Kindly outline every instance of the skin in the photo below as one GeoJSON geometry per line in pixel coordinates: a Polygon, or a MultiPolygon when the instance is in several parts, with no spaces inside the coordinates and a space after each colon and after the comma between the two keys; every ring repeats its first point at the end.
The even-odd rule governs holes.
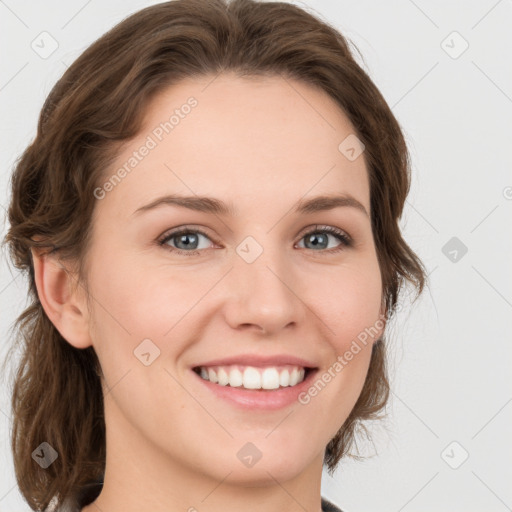
{"type": "Polygon", "coordinates": [[[324,373],[364,329],[375,324],[383,312],[381,278],[369,216],[356,208],[344,206],[311,214],[295,214],[290,211],[297,201],[340,192],[354,197],[370,212],[369,182],[363,155],[351,162],[337,148],[355,130],[330,96],[306,84],[277,77],[243,78],[225,74],[180,82],[153,98],[141,134],[126,144],[106,176],[110,177],[145,141],[150,132],[193,95],[199,104],[117,185],[96,204],[88,263],[88,286],[93,299],[89,310],[84,294],[72,288],[70,277],[54,259],[34,254],[37,287],[43,307],[64,338],[76,348],[95,347],[104,375],[107,456],[105,481],[102,493],[83,512],[196,511],[320,511],[320,485],[325,447],[349,415],[361,391],[368,369],[372,345],[382,330],[306,406],[298,403],[278,411],[241,410],[213,396],[189,369],[195,363],[233,354],[291,354],[314,361],[324,373]],[[212,196],[231,203],[237,212],[235,218],[166,205],[136,216],[134,210],[167,193],[212,196]],[[189,256],[170,252],[171,247],[184,249],[178,236],[159,247],[157,239],[170,230],[184,225],[204,230],[209,237],[198,235],[200,254],[189,256]],[[332,253],[342,243],[332,234],[321,247],[306,246],[310,230],[320,235],[322,226],[334,226],[351,235],[354,245],[332,253]],[[264,252],[250,265],[235,250],[248,235],[255,239],[264,252]],[[150,338],[161,354],[147,367],[132,353],[143,340],[150,338]],[[249,441],[262,452],[262,458],[249,469],[235,455],[249,441]]]}

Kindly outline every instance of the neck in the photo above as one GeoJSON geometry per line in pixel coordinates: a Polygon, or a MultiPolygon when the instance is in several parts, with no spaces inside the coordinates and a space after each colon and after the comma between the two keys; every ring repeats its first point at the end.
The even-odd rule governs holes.
{"type": "MultiPolygon", "coordinates": [[[[83,508],[81,512],[184,512],[238,512],[242,510],[246,512],[321,512],[321,483],[324,449],[297,473],[288,471],[288,467],[300,459],[300,454],[290,454],[290,461],[272,460],[272,456],[264,457],[251,468],[247,468],[235,458],[226,466],[216,465],[213,460],[210,467],[195,463],[194,451],[192,446],[187,460],[179,460],[131,428],[129,423],[121,420],[118,409],[115,414],[108,414],[106,409],[106,430],[107,454],[103,489],[95,501],[83,508]]],[[[205,441],[199,449],[207,449],[208,445],[205,441]]]]}

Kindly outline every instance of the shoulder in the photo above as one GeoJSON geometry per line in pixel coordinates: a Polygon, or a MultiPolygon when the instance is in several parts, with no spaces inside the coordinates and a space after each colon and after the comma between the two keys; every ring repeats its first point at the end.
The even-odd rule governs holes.
{"type": "Polygon", "coordinates": [[[321,497],[321,502],[322,512],[342,512],[342,510],[340,509],[335,505],[331,502],[326,499],[327,498],[321,497]]]}

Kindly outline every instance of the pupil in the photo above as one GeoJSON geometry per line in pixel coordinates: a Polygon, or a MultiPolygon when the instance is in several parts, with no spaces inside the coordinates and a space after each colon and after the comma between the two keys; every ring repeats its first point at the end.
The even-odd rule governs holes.
{"type": "Polygon", "coordinates": [[[321,241],[319,242],[318,240],[326,237],[323,235],[317,236],[319,235],[312,234],[314,235],[310,235],[309,240],[312,244],[312,245],[317,246],[322,243],[321,241]]]}
{"type": "MultiPolygon", "coordinates": [[[[180,236],[180,243],[184,243],[186,248],[191,246],[191,242],[187,240],[191,237],[197,236],[195,235],[185,234],[180,236]]],[[[192,244],[193,246],[193,243],[192,244]]]]}

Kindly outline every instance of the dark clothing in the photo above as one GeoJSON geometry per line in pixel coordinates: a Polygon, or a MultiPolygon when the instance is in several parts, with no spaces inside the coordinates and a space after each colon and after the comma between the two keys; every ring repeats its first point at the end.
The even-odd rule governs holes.
{"type": "Polygon", "coordinates": [[[342,510],[340,509],[335,505],[326,499],[322,497],[322,511],[325,512],[342,512],[342,510]]]}
{"type": "MultiPolygon", "coordinates": [[[[100,492],[104,482],[96,482],[84,487],[82,491],[76,498],[67,498],[55,512],[81,512],[82,508],[96,499],[100,492]]],[[[321,500],[322,512],[341,512],[343,511],[326,499],[322,497],[321,500]]]]}

